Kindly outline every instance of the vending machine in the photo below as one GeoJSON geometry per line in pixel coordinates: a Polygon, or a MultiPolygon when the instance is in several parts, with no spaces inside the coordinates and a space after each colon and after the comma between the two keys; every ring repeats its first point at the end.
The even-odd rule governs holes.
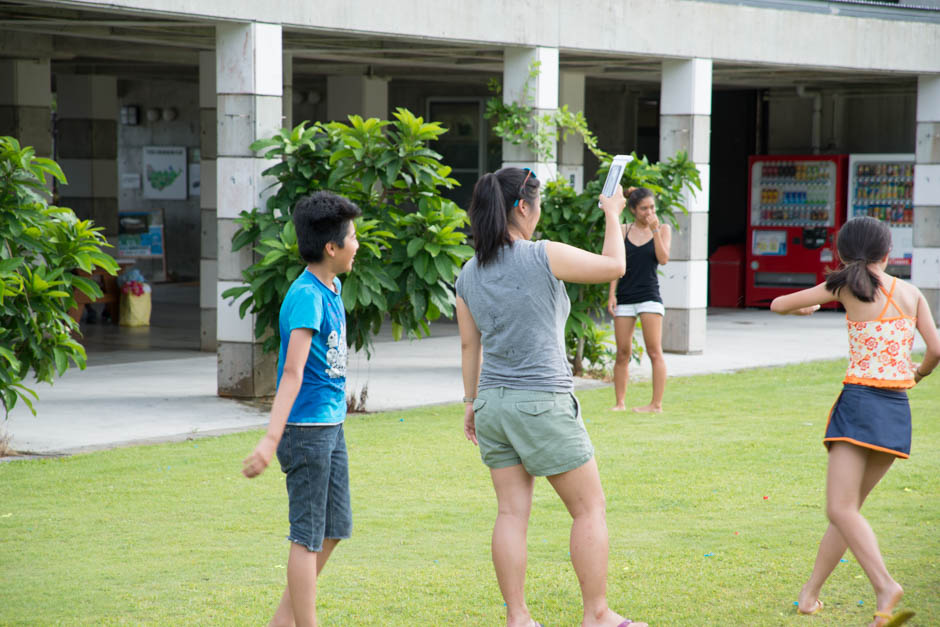
{"type": "Polygon", "coordinates": [[[871,216],[886,222],[890,229],[892,238],[892,250],[887,271],[891,274],[903,278],[910,278],[913,252],[913,210],[914,154],[857,154],[849,156],[848,195],[848,217],[871,216]]]}
{"type": "Polygon", "coordinates": [[[745,282],[745,306],[767,307],[775,297],[813,286],[824,281],[827,270],[838,265],[833,236],[846,217],[845,203],[847,155],[823,155],[783,156],[769,155],[749,157],[749,196],[745,282]]]}

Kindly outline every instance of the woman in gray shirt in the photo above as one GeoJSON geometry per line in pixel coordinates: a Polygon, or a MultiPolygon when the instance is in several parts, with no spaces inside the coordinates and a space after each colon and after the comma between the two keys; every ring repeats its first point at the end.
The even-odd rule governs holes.
{"type": "Polygon", "coordinates": [[[527,530],[535,476],[546,476],[573,517],[570,544],[572,562],[581,587],[584,608],[583,627],[645,627],[646,623],[634,623],[609,609],[606,598],[608,543],[604,497],[591,443],[580,415],[564,343],[564,327],[571,306],[563,282],[606,283],[624,275],[625,255],[619,219],[626,202],[619,184],[613,197],[599,197],[605,216],[605,237],[602,255],[594,254],[556,241],[530,241],[540,215],[539,181],[530,169],[505,168],[483,176],[476,184],[469,211],[476,252],[457,279],[457,314],[461,337],[465,411],[464,429],[466,437],[479,447],[482,460],[489,469],[499,505],[492,538],[492,553],[497,579],[507,607],[507,627],[535,627],[524,599],[527,530]]]}

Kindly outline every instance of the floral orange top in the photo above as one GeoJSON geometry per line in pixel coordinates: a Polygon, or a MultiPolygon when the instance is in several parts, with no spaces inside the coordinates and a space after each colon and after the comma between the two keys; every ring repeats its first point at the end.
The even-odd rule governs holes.
{"type": "Polygon", "coordinates": [[[887,297],[887,303],[878,318],[872,321],[856,322],[846,319],[848,327],[850,359],[844,383],[850,383],[883,388],[909,388],[914,386],[914,368],[911,357],[917,318],[904,315],[892,298],[897,279],[895,277],[889,293],[880,287],[887,297]],[[885,317],[885,313],[892,305],[900,316],[885,317]]]}

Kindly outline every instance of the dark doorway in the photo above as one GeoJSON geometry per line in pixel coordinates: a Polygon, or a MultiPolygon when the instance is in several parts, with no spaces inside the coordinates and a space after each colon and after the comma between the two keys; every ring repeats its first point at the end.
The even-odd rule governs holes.
{"type": "Polygon", "coordinates": [[[757,121],[759,92],[755,90],[736,91],[714,91],[712,105],[710,155],[710,182],[708,251],[710,256],[718,247],[729,244],[744,244],[746,237],[747,188],[747,170],[748,156],[757,153],[757,121]]]}

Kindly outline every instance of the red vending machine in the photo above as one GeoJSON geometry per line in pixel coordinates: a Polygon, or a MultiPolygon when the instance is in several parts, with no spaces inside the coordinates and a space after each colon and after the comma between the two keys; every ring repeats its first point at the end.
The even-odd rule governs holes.
{"type": "Polygon", "coordinates": [[[773,298],[824,282],[826,270],[838,265],[833,236],[846,217],[845,206],[847,155],[769,156],[749,157],[749,198],[746,259],[745,306],[767,307],[773,298]]]}

